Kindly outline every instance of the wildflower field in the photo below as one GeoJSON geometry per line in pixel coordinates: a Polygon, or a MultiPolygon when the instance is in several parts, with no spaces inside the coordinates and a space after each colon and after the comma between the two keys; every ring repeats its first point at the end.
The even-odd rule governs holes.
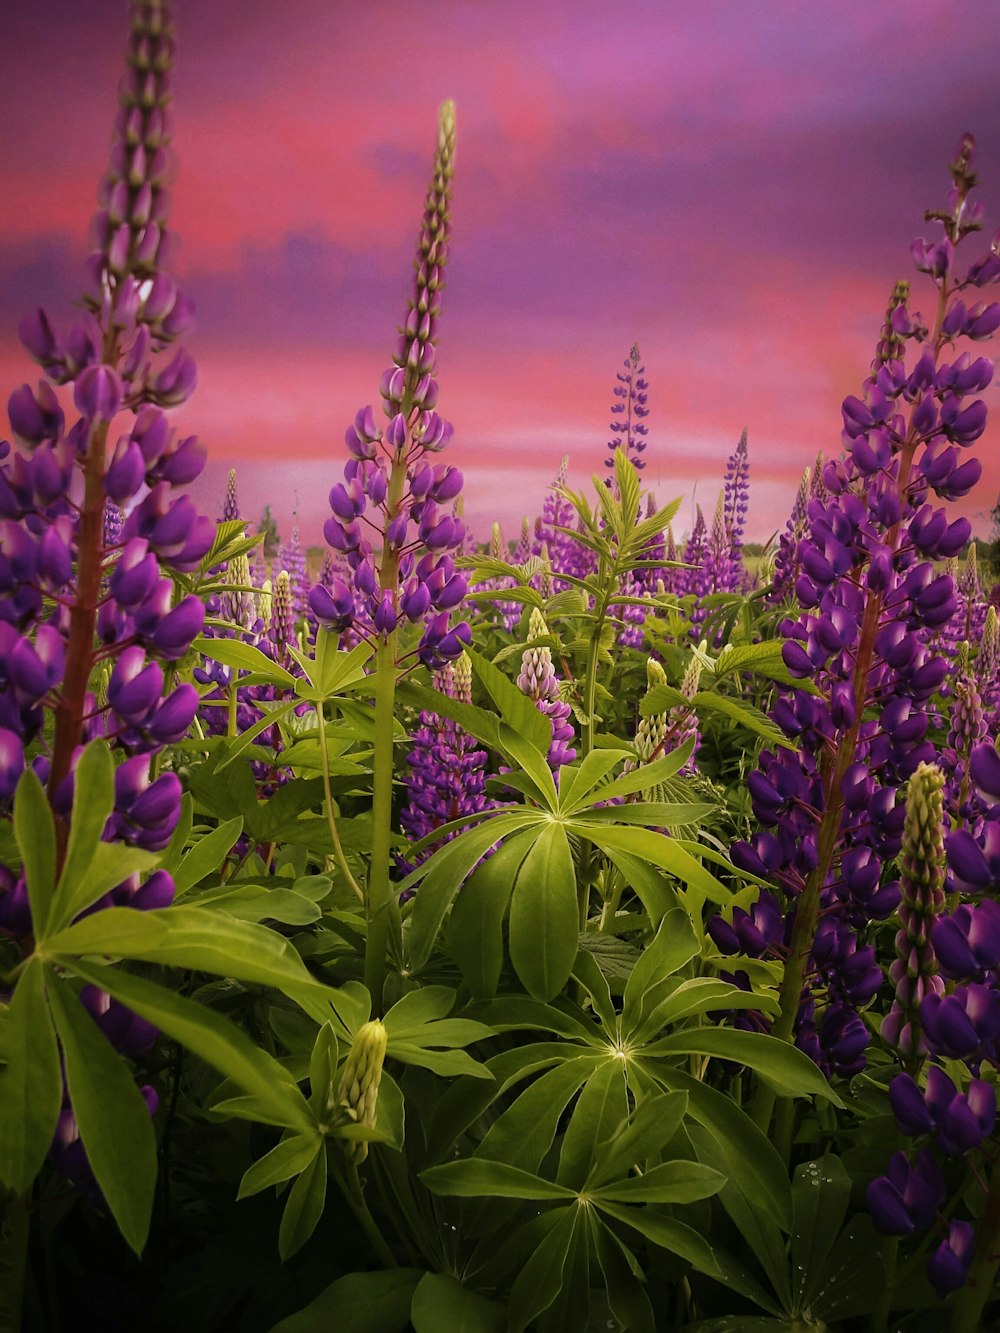
{"type": "Polygon", "coordinates": [[[639,345],[613,365],[609,446],[588,486],[571,488],[565,463],[519,533],[468,533],[437,345],[452,243],[457,111],[441,106],[430,175],[403,319],[333,462],[321,562],[292,533],[279,543],[241,512],[237,474],[209,515],[190,496],[207,451],[170,422],[197,380],[184,340],[194,309],[167,262],[173,25],[165,0],[133,0],[110,162],[101,186],[82,301],[66,321],[28,310],[18,332],[41,377],[9,393],[10,440],[0,443],[0,1333],[141,1330],[193,1333],[655,1333],[968,1333],[1000,1327],[1000,1175],[996,1088],[1000,1059],[1000,588],[955,506],[980,482],[1000,252],[977,198],[973,136],[959,142],[907,260],[913,280],[892,282],[873,356],[764,553],[745,553],[753,432],[735,441],[718,497],[683,533],[677,509],[644,486],[649,387],[639,345]]]}

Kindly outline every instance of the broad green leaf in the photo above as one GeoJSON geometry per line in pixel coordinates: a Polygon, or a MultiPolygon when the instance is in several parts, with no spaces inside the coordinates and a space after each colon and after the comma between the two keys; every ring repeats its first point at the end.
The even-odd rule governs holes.
{"type": "Polygon", "coordinates": [[[85,918],[46,941],[46,955],[63,961],[79,955],[100,954],[191,968],[276,988],[295,999],[310,999],[316,1003],[329,1002],[333,994],[310,975],[292,945],[271,929],[237,920],[197,907],[183,905],[141,912],[126,908],[111,908],[85,918]]]}
{"type": "Polygon", "coordinates": [[[229,766],[246,750],[250,747],[259,735],[273,725],[299,705],[300,701],[295,697],[272,706],[268,706],[263,717],[254,723],[228,744],[225,752],[215,766],[215,772],[219,773],[229,766]]]}
{"type": "Polygon", "coordinates": [[[610,862],[623,876],[627,885],[641,902],[652,924],[656,926],[667,912],[679,906],[678,895],[667,881],[665,872],[643,860],[622,850],[618,849],[608,853],[610,862]]]}
{"type": "Polygon", "coordinates": [[[439,850],[419,869],[424,872],[414,903],[406,939],[411,969],[417,971],[427,963],[449,906],[466,878],[487,850],[510,834],[521,831],[530,820],[523,812],[499,815],[459,836],[439,850]]]}
{"type": "Polygon", "coordinates": [[[308,925],[320,919],[323,912],[314,900],[292,889],[278,887],[270,888],[257,884],[245,884],[241,882],[234,885],[226,884],[217,888],[192,894],[188,902],[204,910],[224,913],[239,920],[256,923],[273,920],[292,925],[308,925]]]}
{"type": "Polygon", "coordinates": [[[451,1277],[427,1272],[419,1283],[413,1296],[410,1317],[415,1333],[483,1333],[504,1333],[506,1325],[505,1311],[502,1306],[470,1290],[451,1277]]]}
{"type": "Polygon", "coordinates": [[[6,1063],[0,1065],[0,1179],[18,1194],[27,1192],[43,1164],[55,1132],[63,1096],[59,1053],[45,996],[43,964],[36,958],[30,958],[18,979],[3,1028],[3,1058],[6,1063]]]}
{"type": "Polygon", "coordinates": [[[471,1198],[485,1196],[531,1200],[552,1199],[577,1199],[575,1191],[503,1162],[485,1160],[474,1157],[429,1168],[420,1173],[420,1178],[433,1193],[446,1196],[471,1198]]]}
{"type": "Polygon", "coordinates": [[[337,1073],[339,1058],[339,1046],[332,1022],[327,1022],[318,1029],[310,1056],[309,1076],[310,1086],[310,1103],[318,1117],[322,1116],[327,1105],[332,1102],[337,1082],[337,1073]]]}
{"type": "Polygon", "coordinates": [[[611,1137],[617,1126],[628,1120],[627,1086],[622,1063],[617,1061],[605,1061],[597,1068],[580,1093],[565,1133],[561,1147],[557,1175],[558,1183],[578,1190],[582,1187],[598,1154],[598,1144],[611,1137]]]}
{"type": "Polygon", "coordinates": [[[424,1269],[396,1268],[380,1271],[352,1273],[340,1278],[329,1286],[304,1309],[283,1319],[271,1329],[269,1333],[402,1333],[409,1327],[411,1302],[414,1290],[425,1275],[424,1269]]]}
{"type": "MultiPolygon", "coordinates": [[[[650,1041],[665,1029],[689,1017],[725,1009],[754,1009],[777,1014],[779,1002],[774,994],[762,995],[756,992],[747,992],[730,983],[708,977],[695,977],[677,984],[665,998],[658,998],[650,1010],[643,1009],[643,1018],[629,1035],[636,1045],[650,1041]]],[[[661,987],[653,990],[654,998],[661,987]]]]}
{"type": "Polygon", "coordinates": [[[728,696],[706,691],[698,691],[691,701],[696,713],[713,712],[719,713],[738,725],[761,737],[769,746],[793,749],[798,748],[777,725],[756,707],[743,701],[734,700],[728,696]]]}
{"type": "MultiPolygon", "coordinates": [[[[639,824],[652,829],[664,828],[669,829],[684,828],[698,823],[714,813],[716,806],[708,803],[654,801],[615,805],[604,808],[590,808],[585,813],[586,820],[617,824],[639,824]]],[[[600,788],[596,794],[600,796],[600,788]]]]}
{"type": "Polygon", "coordinates": [[[652,1168],[641,1175],[623,1178],[592,1191],[591,1196],[596,1200],[609,1200],[622,1203],[684,1204],[710,1197],[718,1192],[726,1182],[726,1175],[698,1162],[675,1160],[652,1168]]]}
{"type": "Polygon", "coordinates": [[[508,1307],[508,1333],[522,1333],[538,1315],[553,1304],[561,1289],[571,1244],[573,1240],[579,1209],[575,1206],[555,1212],[548,1232],[537,1245],[526,1261],[511,1288],[508,1307]]]}
{"type": "Polygon", "coordinates": [[[666,914],[660,924],[655,936],[632,971],[625,989],[621,1023],[623,1036],[630,1036],[640,1025],[650,1006],[648,999],[658,983],[671,976],[692,959],[700,955],[702,939],[694,930],[686,912],[676,907],[666,914]]]}
{"type": "Polygon", "coordinates": [[[322,1215],[325,1203],[327,1183],[327,1163],[325,1142],[320,1141],[311,1162],[304,1168],[290,1189],[279,1228],[278,1247],[280,1256],[283,1262],[297,1253],[312,1235],[322,1215]]]}
{"type": "Polygon", "coordinates": [[[469,655],[476,675],[482,682],[497,708],[504,723],[523,738],[526,743],[543,756],[547,754],[551,739],[551,723],[519,688],[485,658],[470,650],[469,655]]]}
{"type": "Polygon", "coordinates": [[[703,893],[710,901],[721,904],[728,902],[732,892],[723,885],[693,856],[682,848],[675,839],[644,828],[606,826],[579,816],[564,827],[588,839],[611,857],[617,852],[625,852],[666,870],[682,882],[703,893]]]}
{"type": "Polygon", "coordinates": [[[547,758],[530,744],[516,731],[502,720],[498,732],[498,744],[515,766],[520,766],[522,772],[521,776],[529,778],[534,790],[531,794],[538,804],[554,813],[559,807],[559,796],[547,758]]]}
{"type": "Polygon", "coordinates": [[[445,1018],[455,1006],[456,993],[451,987],[428,985],[405,993],[385,1014],[384,1021],[390,1039],[413,1039],[428,1025],[445,1018]]]}
{"type": "Polygon", "coordinates": [[[440,692],[413,682],[405,681],[400,683],[398,694],[400,700],[416,708],[432,712],[456,722],[467,732],[489,748],[496,749],[498,744],[499,718],[488,711],[449,697],[440,692]]]}
{"type": "MultiPolygon", "coordinates": [[[[661,1086],[688,1093],[688,1130],[700,1159],[707,1164],[716,1166],[726,1174],[730,1183],[726,1191],[737,1189],[754,1203],[771,1223],[788,1231],[791,1224],[791,1190],[784,1164],[773,1143],[760,1130],[745,1111],[724,1094],[679,1069],[659,1067],[655,1069],[656,1082],[661,1086]],[[706,1136],[703,1140],[695,1136],[700,1126],[706,1136]]],[[[645,1068],[654,1068],[652,1060],[645,1068]]]]}
{"type": "Polygon", "coordinates": [[[560,993],[571,972],[578,948],[578,908],[575,869],[564,827],[553,824],[543,830],[525,857],[517,877],[510,908],[510,949],[512,965],[529,993],[539,999],[547,1000],[560,993]]]}
{"type": "Polygon", "coordinates": [[[580,808],[592,798],[610,771],[621,762],[631,756],[631,750],[617,748],[593,749],[582,761],[561,767],[559,781],[559,804],[562,812],[580,808]]]}
{"type": "Polygon", "coordinates": [[[681,1092],[648,1096],[638,1104],[628,1124],[623,1122],[601,1147],[596,1155],[586,1182],[586,1191],[591,1192],[626,1174],[634,1166],[661,1152],[673,1137],[683,1122],[687,1106],[687,1096],[681,1092]]]}
{"type": "Polygon", "coordinates": [[[51,911],[49,926],[51,931],[63,932],[79,914],[95,903],[106,893],[132,874],[146,875],[159,865],[160,857],[155,853],[117,843],[101,842],[94,850],[85,873],[72,885],[68,884],[66,893],[58,892],[51,911]]]}
{"type": "Polygon", "coordinates": [[[405,1136],[405,1104],[403,1094],[397,1082],[383,1070],[379,1086],[376,1111],[378,1131],[385,1136],[384,1141],[386,1145],[398,1151],[402,1150],[405,1136]]]}
{"type": "Polygon", "coordinates": [[[47,979],[48,995],[63,1052],[67,1086],[80,1136],[97,1183],[127,1244],[140,1255],[148,1234],[157,1175],[156,1139],[150,1113],[128,1066],[99,1029],[68,983],[51,973],[47,979]]]}
{"type": "Polygon", "coordinates": [[[206,657],[227,666],[252,672],[264,681],[287,688],[295,688],[296,678],[257,648],[239,639],[217,638],[202,635],[195,639],[192,649],[206,657]]]}
{"type": "Polygon", "coordinates": [[[171,875],[179,863],[192,829],[194,802],[190,792],[185,791],[181,798],[181,814],[167,847],[160,853],[160,865],[171,875]]]}
{"type": "Polygon", "coordinates": [[[677,774],[690,757],[693,750],[693,740],[689,740],[675,750],[647,764],[641,764],[635,769],[588,793],[581,793],[580,798],[565,813],[578,814],[592,805],[595,799],[605,801],[614,797],[630,795],[656,785],[677,774]]]}
{"type": "Polygon", "coordinates": [[[595,956],[584,945],[583,941],[590,937],[584,936],[574,964],[573,974],[583,987],[589,996],[595,1012],[609,1035],[617,1031],[617,1014],[615,1010],[608,981],[595,956]]]}
{"type": "Polygon", "coordinates": [[[487,1079],[491,1077],[485,1066],[477,1062],[463,1050],[436,1050],[409,1042],[394,1043],[391,1055],[402,1063],[411,1064],[428,1069],[435,1073],[448,1077],[467,1076],[487,1079]]]}
{"type": "Polygon", "coordinates": [[[320,1141],[318,1133],[308,1134],[297,1134],[283,1140],[248,1168],[240,1183],[237,1199],[249,1197],[271,1186],[279,1184],[302,1172],[313,1160],[317,1153],[320,1141]]]}
{"type": "Polygon", "coordinates": [[[606,1214],[638,1231],[649,1240],[688,1262],[698,1271],[718,1279],[723,1275],[711,1244],[691,1227],[669,1216],[655,1212],[651,1206],[633,1208],[596,1198],[594,1203],[606,1214]]]}
{"type": "MultiPolygon", "coordinates": [[[[78,896],[78,888],[87,877],[94,855],[98,848],[105,825],[114,807],[115,793],[115,765],[106,743],[95,741],[85,747],[76,765],[71,825],[65,859],[56,892],[60,901],[78,896]]],[[[56,916],[60,915],[57,903],[56,916]]]]}
{"type": "Polygon", "coordinates": [[[687,1029],[667,1036],[642,1050],[645,1058],[696,1054],[721,1058],[753,1068],[780,1096],[802,1097],[815,1095],[825,1098],[841,1109],[843,1104],[816,1065],[804,1053],[788,1043],[770,1035],[721,1027],[709,1028],[704,1027],[687,1029]]]}
{"type": "Polygon", "coordinates": [[[498,850],[475,869],[454,901],[447,929],[447,946],[473,996],[479,1000],[495,995],[503,965],[503,922],[520,865],[537,836],[536,829],[530,829],[505,841],[498,850]]]}
{"type": "Polygon", "coordinates": [[[635,1258],[609,1227],[595,1213],[590,1213],[589,1220],[596,1257],[603,1275],[609,1305],[614,1316],[632,1333],[654,1333],[655,1323],[651,1305],[643,1287],[642,1275],[635,1258]]]}
{"type": "Polygon", "coordinates": [[[55,883],[57,841],[54,819],[44,789],[33,769],[28,767],[21,776],[16,789],[13,812],[13,827],[24,869],[27,891],[37,939],[47,926],[55,883]]]}
{"type": "Polygon", "coordinates": [[[883,1257],[883,1237],[876,1234],[870,1217],[861,1215],[853,1218],[838,1237],[821,1271],[809,1285],[811,1307],[815,1317],[829,1322],[862,1317],[874,1309],[886,1279],[883,1257]]]}
{"type": "Polygon", "coordinates": [[[819,1160],[803,1163],[796,1169],[792,1191],[793,1223],[790,1254],[793,1290],[793,1313],[801,1313],[813,1305],[815,1296],[824,1288],[824,1269],[847,1214],[851,1191],[851,1181],[838,1156],[828,1154],[819,1160]]]}
{"type": "Polygon", "coordinates": [[[116,968],[104,967],[76,959],[69,965],[78,976],[104,990],[193,1052],[271,1110],[276,1123],[297,1129],[312,1129],[315,1120],[293,1079],[280,1063],[261,1049],[240,1029],[208,1008],[145,979],[116,968]]]}
{"type": "Polygon", "coordinates": [[[199,840],[180,862],[173,874],[178,898],[208,876],[217,872],[243,831],[243,818],[238,816],[227,821],[199,840]]]}
{"type": "Polygon", "coordinates": [[[553,1141],[565,1108],[581,1087],[603,1062],[599,1056],[583,1055],[568,1059],[539,1077],[494,1121],[478,1149],[478,1158],[536,1172],[553,1141]]]}

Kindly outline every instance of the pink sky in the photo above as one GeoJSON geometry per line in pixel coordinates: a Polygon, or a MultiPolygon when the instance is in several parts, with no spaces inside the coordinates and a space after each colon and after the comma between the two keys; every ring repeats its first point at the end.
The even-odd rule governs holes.
{"type": "MultiPolygon", "coordinates": [[[[342,432],[358,407],[373,400],[402,313],[441,99],[453,96],[459,111],[453,242],[439,348],[440,408],[457,426],[452,456],[467,474],[466,508],[474,533],[485,540],[494,517],[514,536],[522,513],[534,514],[564,453],[576,485],[603,465],[614,374],[637,339],[651,384],[647,480],[663,502],[679,494],[713,506],[729,451],[748,426],[752,469],[750,536],[764,539],[785,520],[802,467],[839,449],[839,402],[863,380],[894,279],[911,275],[908,245],[947,188],[946,164],[963,130],[977,133],[989,230],[1000,224],[1000,93],[996,78],[995,1],[845,0],[822,8],[798,0],[596,3],[591,0],[331,0],[243,0],[238,6],[176,0],[177,37],[174,226],[183,244],[177,268],[200,308],[199,327],[188,343],[200,366],[200,388],[176,419],[207,442],[211,462],[198,494],[214,516],[230,465],[237,466],[243,511],[252,518],[269,499],[285,531],[297,497],[304,538],[315,540],[343,459],[342,432]]],[[[6,393],[34,374],[14,335],[19,315],[36,303],[64,315],[79,292],[88,223],[105,160],[126,23],[120,0],[39,0],[4,14],[5,79],[0,84],[0,385],[6,393]]],[[[965,506],[983,535],[1000,487],[1000,427],[980,442],[985,478],[965,506]]]]}

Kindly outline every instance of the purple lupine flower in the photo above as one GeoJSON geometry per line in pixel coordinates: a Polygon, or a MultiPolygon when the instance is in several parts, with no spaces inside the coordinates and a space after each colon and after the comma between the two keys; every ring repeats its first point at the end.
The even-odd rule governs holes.
{"type": "Polygon", "coordinates": [[[226,490],[222,508],[222,521],[227,522],[236,522],[241,520],[237,491],[237,478],[235,468],[231,468],[228,473],[226,490]]]}
{"type": "Polygon", "coordinates": [[[791,513],[780,536],[774,560],[774,567],[769,596],[771,600],[778,602],[791,599],[801,570],[798,561],[798,547],[805,534],[807,525],[807,508],[810,497],[810,469],[806,468],[799,485],[791,513]]]}
{"type": "MultiPolygon", "coordinates": [[[[547,646],[527,647],[522,655],[520,672],[517,678],[518,687],[534,702],[539,711],[549,718],[552,729],[552,738],[547,757],[549,765],[557,775],[559,768],[575,760],[576,752],[571,743],[574,737],[570,705],[562,700],[550,650],[547,646]]],[[[549,631],[541,612],[533,607],[529,619],[529,642],[548,636],[549,631]]]]}
{"type": "MultiPolygon", "coordinates": [[[[810,499],[796,558],[801,570],[794,589],[802,612],[780,624],[784,662],[793,676],[810,679],[821,692],[812,698],[792,692],[774,708],[773,718],[801,748],[762,753],[759,775],[748,780],[755,812],[765,830],[732,855],[786,892],[789,918],[778,1033],[788,1038],[808,1005],[827,1002],[810,980],[810,958],[820,918],[835,914],[856,932],[893,910],[881,893],[895,893],[888,867],[899,852],[904,812],[896,796],[914,772],[937,757],[928,736],[931,701],[947,673],[947,664],[933,649],[934,636],[953,614],[958,601],[953,582],[936,564],[958,553],[970,533],[966,519],[953,520],[930,497],[948,500],[961,453],[981,433],[984,408],[972,399],[993,375],[991,362],[959,350],[947,361],[959,333],[944,327],[958,290],[969,280],[939,258],[932,264],[939,318],[929,332],[895,291],[890,316],[898,354],[884,361],[884,346],[860,397],[849,397],[843,405],[845,455],[822,469],[825,492],[810,499]],[[915,362],[907,367],[900,350],[913,342],[921,344],[915,362]],[[849,867],[854,852],[868,859],[849,867]]],[[[903,929],[899,934],[918,954],[896,959],[897,1000],[887,1034],[892,1041],[909,1040],[913,1021],[938,1002],[927,950],[903,929]]],[[[975,182],[969,166],[973,143],[967,138],[951,168],[953,187],[946,212],[932,215],[955,244],[967,233],[967,197],[975,182]]],[[[811,1021],[810,1040],[822,1026],[811,1021]]]]}
{"type": "MultiPolygon", "coordinates": [[[[426,710],[420,715],[420,726],[414,734],[408,761],[410,771],[406,780],[407,802],[400,813],[400,825],[415,843],[450,821],[488,809],[493,804],[485,795],[487,754],[476,740],[450,719],[426,710]]],[[[455,661],[446,663],[435,675],[435,686],[441,693],[464,703],[471,703],[471,663],[464,651],[455,661]]],[[[458,835],[453,830],[405,865],[411,869],[420,864],[440,846],[458,835]]]]}
{"type": "Polygon", "coordinates": [[[890,1162],[887,1176],[876,1178],[869,1186],[867,1192],[868,1207],[877,1228],[887,1235],[902,1235],[929,1227],[946,1195],[945,1182],[939,1166],[929,1152],[921,1149],[912,1165],[904,1152],[896,1152],[890,1162]]]}
{"type": "MultiPolygon", "coordinates": [[[[330,490],[331,516],[323,527],[327,544],[347,558],[360,605],[354,628],[367,638],[389,640],[402,617],[426,625],[416,655],[433,669],[458,656],[471,637],[466,623],[448,628],[449,611],[466,595],[467,579],[455,571],[452,553],[460,548],[466,535],[463,522],[445,509],[460,493],[463,478],[456,468],[433,461],[451,439],[452,427],[437,414],[438,385],[433,376],[437,327],[447,257],[455,136],[454,105],[448,101],[442,106],[432,182],[427,198],[415,266],[415,279],[403,332],[398,340],[393,365],[382,376],[379,389],[388,426],[379,429],[371,406],[360,409],[344,437],[350,456],[343,479],[330,490]],[[367,533],[371,526],[382,536],[382,554],[378,558],[367,533]],[[420,583],[427,588],[428,599],[416,595],[420,583]]],[[[325,599],[310,601],[312,612],[320,618],[325,599]]]]}
{"type": "Polygon", "coordinates": [[[743,541],[746,518],[749,507],[749,458],[748,433],[745,427],[734,451],[728,460],[725,476],[723,509],[725,526],[730,538],[730,564],[733,571],[734,586],[742,586],[746,575],[743,563],[743,541]]]}
{"type": "Polygon", "coordinates": [[[930,1256],[927,1263],[927,1273],[939,1297],[943,1297],[963,1286],[967,1278],[975,1247],[975,1233],[972,1223],[961,1219],[951,1219],[948,1224],[948,1234],[930,1256]]]}
{"type": "Polygon", "coordinates": [[[311,584],[307,570],[306,554],[300,543],[297,516],[293,516],[293,522],[289,541],[281,546],[277,559],[278,567],[286,571],[289,578],[293,620],[296,624],[307,617],[311,584]]]}
{"type": "Polygon", "coordinates": [[[609,457],[605,457],[605,466],[613,470],[615,451],[621,449],[639,472],[646,466],[642,456],[647,446],[648,427],[643,423],[648,414],[648,383],[645,378],[645,367],[641,364],[638,344],[634,343],[624,363],[624,373],[620,371],[616,376],[618,382],[613,391],[616,401],[611,407],[612,419],[610,430],[614,438],[608,441],[609,457]]]}

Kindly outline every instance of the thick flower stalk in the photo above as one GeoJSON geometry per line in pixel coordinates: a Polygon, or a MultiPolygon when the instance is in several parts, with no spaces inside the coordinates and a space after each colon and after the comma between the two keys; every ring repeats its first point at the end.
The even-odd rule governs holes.
{"type": "Polygon", "coordinates": [[[451,439],[452,426],[436,414],[435,348],[448,246],[455,139],[454,103],[446,102],[441,108],[437,147],[416,258],[414,284],[392,366],[383,373],[379,389],[388,426],[378,428],[372,407],[361,408],[345,437],[350,456],[343,478],[330,492],[331,515],[323,529],[328,545],[344,554],[353,576],[353,588],[339,580],[312,588],[309,605],[320,623],[338,631],[352,626],[375,646],[375,738],[373,752],[373,841],[367,899],[368,928],[365,979],[377,1007],[382,1001],[390,902],[390,834],[393,770],[393,712],[399,662],[399,626],[402,621],[424,627],[415,655],[433,670],[458,657],[471,640],[468,624],[449,625],[450,612],[466,597],[467,579],[455,569],[453,554],[464,538],[464,525],[446,510],[462,488],[462,475],[455,467],[433,461],[451,439]]]}
{"type": "MultiPolygon", "coordinates": [[[[777,704],[773,718],[801,749],[763,753],[760,771],[750,777],[754,808],[766,831],[733,851],[742,864],[781,886],[790,906],[787,954],[774,1033],[792,1039],[801,1007],[813,999],[807,987],[821,912],[854,932],[892,912],[899,890],[882,872],[899,852],[902,814],[896,794],[922,761],[933,761],[927,709],[948,668],[927,644],[954,612],[957,599],[952,579],[936,572],[935,563],[959,552],[969,537],[969,524],[932,503],[964,496],[980,476],[980,463],[961,455],[984,430],[987,407],[977,395],[992,379],[993,363],[964,350],[949,358],[948,351],[960,338],[982,341],[1000,327],[1000,305],[975,301],[977,291],[1000,277],[1000,262],[995,249],[967,269],[959,269],[955,247],[980,226],[981,209],[970,203],[972,139],[966,138],[951,169],[953,184],[946,210],[931,215],[942,231],[938,239],[913,246],[918,268],[931,275],[937,304],[929,330],[901,299],[892,305],[891,324],[899,342],[919,345],[914,363],[877,356],[862,399],[850,396],[843,405],[845,456],[823,468],[828,498],[809,501],[808,530],[798,549],[800,618],[785,621],[785,661],[790,671],[819,685],[820,696],[794,693],[777,704]]],[[[761,1092],[757,1119],[769,1120],[774,1098],[761,1092]]]]}
{"type": "MultiPolygon", "coordinates": [[[[552,737],[547,757],[550,766],[558,778],[558,770],[575,759],[576,752],[571,743],[574,737],[570,705],[560,697],[559,684],[552,659],[551,649],[546,646],[529,647],[523,651],[517,685],[535,704],[539,711],[549,718],[552,729],[552,737]]],[[[529,615],[528,642],[533,642],[548,635],[549,631],[541,612],[534,607],[529,615]]]]}

